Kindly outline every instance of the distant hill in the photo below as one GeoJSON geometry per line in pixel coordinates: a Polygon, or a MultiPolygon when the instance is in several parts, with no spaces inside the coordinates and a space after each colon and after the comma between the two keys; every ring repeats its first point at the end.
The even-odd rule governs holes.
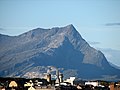
{"type": "Polygon", "coordinates": [[[45,67],[49,66],[53,66],[61,68],[64,68],[64,73],[68,70],[72,70],[76,71],[78,77],[85,79],[107,78],[104,76],[110,76],[116,78],[120,78],[120,70],[115,68],[110,65],[102,52],[97,50],[93,48],[85,41],[74,27],[72,24],[64,27],[57,27],[50,29],[46,29],[38,28],[22,34],[18,36],[9,36],[0,34],[0,76],[17,76],[15,75],[23,76],[28,72],[32,71],[31,70],[36,71],[41,73],[40,68],[40,66],[45,66],[45,67]],[[35,68],[38,67],[39,67],[39,68],[35,68]]]}

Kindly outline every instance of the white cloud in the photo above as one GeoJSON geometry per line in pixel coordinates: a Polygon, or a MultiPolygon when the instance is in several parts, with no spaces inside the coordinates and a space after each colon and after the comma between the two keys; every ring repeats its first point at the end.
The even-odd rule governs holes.
{"type": "Polygon", "coordinates": [[[120,26],[120,23],[108,23],[106,24],[104,25],[106,26],[120,26]]]}
{"type": "Polygon", "coordinates": [[[4,31],[6,29],[0,28],[0,31],[4,31]]]}
{"type": "Polygon", "coordinates": [[[100,44],[100,42],[97,42],[93,41],[95,42],[88,41],[89,44],[92,45],[100,44]]]}

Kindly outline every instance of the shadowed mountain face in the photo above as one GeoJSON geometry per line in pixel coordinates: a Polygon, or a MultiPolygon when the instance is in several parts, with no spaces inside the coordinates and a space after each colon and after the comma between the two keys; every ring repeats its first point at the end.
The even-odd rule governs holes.
{"type": "Polygon", "coordinates": [[[38,28],[25,33],[18,36],[8,36],[0,34],[0,76],[5,76],[18,75],[22,76],[26,73],[30,71],[30,70],[39,66],[53,66],[63,68],[66,70],[69,69],[73,69],[77,71],[79,77],[89,79],[97,78],[101,78],[106,75],[113,76],[117,77],[115,78],[120,78],[120,70],[116,69],[109,64],[102,52],[95,49],[89,46],[89,45],[81,36],[74,27],[73,25],[67,25],[69,26],[58,28],[58,27],[50,29],[46,29],[38,28]]]}

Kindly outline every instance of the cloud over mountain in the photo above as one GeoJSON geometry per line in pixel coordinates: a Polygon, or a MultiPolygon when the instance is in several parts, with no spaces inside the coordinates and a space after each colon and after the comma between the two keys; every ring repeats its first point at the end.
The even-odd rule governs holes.
{"type": "Polygon", "coordinates": [[[101,42],[97,42],[93,41],[95,42],[89,41],[87,42],[91,45],[101,44],[99,43],[101,42]]]}
{"type": "Polygon", "coordinates": [[[0,31],[4,31],[6,29],[0,28],[0,31]]]}
{"type": "Polygon", "coordinates": [[[106,26],[120,26],[120,23],[108,23],[106,24],[104,25],[106,26]]]}

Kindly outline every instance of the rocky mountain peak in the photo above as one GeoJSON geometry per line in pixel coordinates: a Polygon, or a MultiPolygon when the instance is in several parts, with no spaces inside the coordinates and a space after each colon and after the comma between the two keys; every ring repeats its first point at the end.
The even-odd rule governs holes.
{"type": "Polygon", "coordinates": [[[72,25],[74,24],[70,24],[66,26],[65,27],[65,28],[70,29],[74,29],[76,28],[72,25]]]}
{"type": "MultiPolygon", "coordinates": [[[[1,45],[0,50],[0,76],[8,76],[13,74],[16,75],[24,76],[25,73],[30,72],[32,68],[35,68],[39,66],[53,66],[62,68],[67,69],[74,69],[78,71],[78,75],[81,77],[85,78],[102,77],[102,75],[117,75],[120,77],[118,74],[120,71],[110,66],[108,62],[103,53],[93,48],[83,39],[79,33],[72,24],[71,24],[64,27],[56,27],[49,29],[47,29],[37,28],[25,33],[15,37],[7,36],[2,37],[2,41],[0,45],[1,45]]],[[[2,36],[1,34],[0,37],[2,36]]]]}

